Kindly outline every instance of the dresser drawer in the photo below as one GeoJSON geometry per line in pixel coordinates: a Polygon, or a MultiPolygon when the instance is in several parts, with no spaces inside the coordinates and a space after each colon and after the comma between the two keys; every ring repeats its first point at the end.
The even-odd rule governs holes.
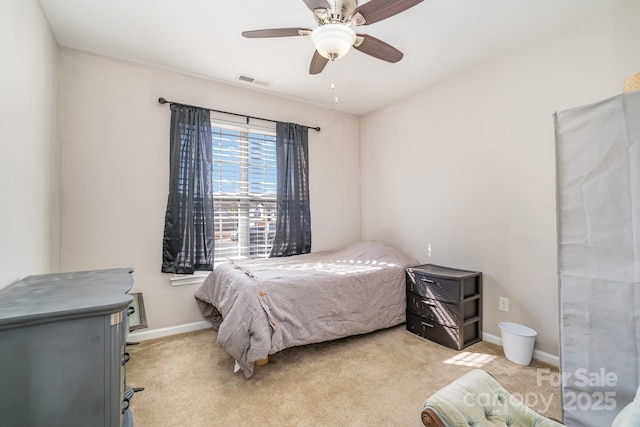
{"type": "Polygon", "coordinates": [[[424,274],[417,270],[410,270],[407,272],[408,278],[407,283],[408,291],[428,298],[455,303],[460,302],[460,280],[455,280],[435,277],[424,274]]]}
{"type": "Polygon", "coordinates": [[[407,310],[418,315],[435,321],[441,324],[456,327],[460,321],[460,310],[458,305],[431,299],[409,292],[407,294],[407,310]]]}
{"type": "Polygon", "coordinates": [[[460,349],[459,340],[459,328],[443,325],[429,319],[426,319],[407,311],[406,316],[406,329],[411,332],[422,337],[452,349],[460,349]]]}

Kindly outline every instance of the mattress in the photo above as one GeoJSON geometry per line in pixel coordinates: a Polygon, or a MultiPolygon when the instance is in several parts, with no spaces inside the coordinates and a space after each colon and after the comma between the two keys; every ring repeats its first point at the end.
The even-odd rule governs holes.
{"type": "Polygon", "coordinates": [[[202,313],[218,331],[217,341],[234,359],[248,378],[252,376],[255,362],[286,348],[331,340],[387,328],[405,322],[405,270],[407,266],[418,265],[417,261],[388,245],[376,241],[355,243],[339,250],[318,252],[289,257],[236,261],[217,266],[194,294],[202,313]]]}

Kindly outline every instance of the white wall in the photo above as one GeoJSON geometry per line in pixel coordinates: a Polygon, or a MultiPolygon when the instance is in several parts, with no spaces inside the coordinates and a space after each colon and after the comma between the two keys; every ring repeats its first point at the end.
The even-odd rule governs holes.
{"type": "Polygon", "coordinates": [[[158,97],[253,115],[322,126],[322,133],[310,132],[313,250],[334,248],[362,238],[385,240],[423,261],[483,271],[485,280],[485,331],[499,336],[498,321],[507,320],[525,323],[539,330],[538,349],[557,354],[557,302],[554,157],[552,113],[619,93],[624,78],[640,70],[640,59],[632,44],[640,38],[640,5],[634,0],[550,40],[542,41],[361,118],[232,86],[61,48],[58,74],[56,66],[57,45],[37,0],[5,0],[0,3],[0,94],[0,195],[4,203],[0,213],[0,289],[25,275],[55,271],[130,266],[135,267],[136,290],[144,292],[151,328],[159,328],[201,320],[192,297],[194,286],[171,287],[167,275],[159,273],[168,170],[169,109],[156,103],[158,97]],[[497,296],[509,296],[512,310],[507,314],[497,311],[497,296]],[[56,125],[61,152],[56,147],[56,125]]]}
{"type": "Polygon", "coordinates": [[[28,275],[56,271],[58,267],[59,222],[58,207],[58,189],[56,131],[56,108],[57,45],[38,0],[2,0],[0,4],[0,91],[2,97],[0,104],[0,212],[0,289],[28,275]]]}
{"type": "Polygon", "coordinates": [[[156,101],[161,97],[174,101],[234,112],[321,127],[321,132],[309,131],[312,250],[336,248],[358,240],[360,236],[359,127],[358,118],[333,111],[246,89],[63,48],[60,53],[59,104],[59,131],[61,147],[61,269],[65,271],[129,266],[135,268],[135,291],[143,291],[150,329],[155,329],[185,324],[202,320],[193,297],[195,285],[172,287],[169,282],[170,275],[160,273],[164,219],[168,187],[169,133],[170,109],[156,101]]]}
{"type": "Polygon", "coordinates": [[[640,56],[635,45],[640,38],[640,2],[630,1],[579,26],[518,51],[365,116],[361,121],[361,184],[362,238],[378,238],[395,244],[423,262],[483,271],[484,281],[484,331],[499,336],[498,321],[512,321],[526,324],[539,332],[536,349],[558,355],[558,321],[555,196],[555,158],[552,114],[556,111],[600,100],[621,92],[624,78],[640,71],[640,56]],[[510,313],[498,312],[498,296],[510,298],[510,313]]]}

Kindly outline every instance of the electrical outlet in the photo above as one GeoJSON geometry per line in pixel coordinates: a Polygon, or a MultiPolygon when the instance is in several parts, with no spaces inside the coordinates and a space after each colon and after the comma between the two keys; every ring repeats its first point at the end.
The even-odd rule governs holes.
{"type": "Polygon", "coordinates": [[[509,299],[505,297],[499,297],[499,310],[506,312],[510,311],[509,310],[509,299]]]}

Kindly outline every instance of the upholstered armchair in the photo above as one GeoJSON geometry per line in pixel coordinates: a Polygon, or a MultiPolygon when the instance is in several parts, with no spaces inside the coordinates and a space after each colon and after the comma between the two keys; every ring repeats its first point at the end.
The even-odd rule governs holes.
{"type": "Polygon", "coordinates": [[[438,391],[426,400],[423,406],[422,417],[423,424],[428,427],[462,427],[466,426],[483,427],[511,426],[534,427],[555,427],[563,425],[554,420],[544,417],[522,403],[514,396],[504,389],[496,379],[485,371],[477,369],[467,373],[452,383],[438,391]]]}

